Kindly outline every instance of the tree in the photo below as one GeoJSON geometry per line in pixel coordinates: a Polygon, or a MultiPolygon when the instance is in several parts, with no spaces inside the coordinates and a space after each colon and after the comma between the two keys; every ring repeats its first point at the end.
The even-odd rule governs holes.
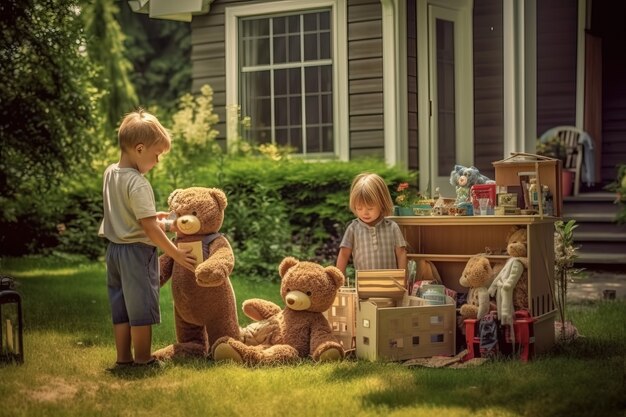
{"type": "Polygon", "coordinates": [[[98,76],[94,81],[95,85],[103,94],[100,100],[101,113],[105,115],[104,124],[104,133],[111,138],[119,122],[124,115],[136,108],[138,101],[134,87],[129,78],[129,73],[133,70],[132,65],[124,55],[124,35],[116,18],[119,11],[113,0],[94,0],[85,4],[83,10],[88,53],[91,60],[98,68],[98,76]]]}
{"type": "Polygon", "coordinates": [[[54,214],[62,200],[59,185],[63,177],[81,172],[89,166],[93,154],[99,150],[99,144],[93,132],[97,119],[93,98],[97,93],[90,81],[94,73],[84,50],[82,23],[75,0],[7,0],[0,3],[0,137],[0,227],[3,231],[0,235],[1,254],[6,255],[19,253],[20,249],[45,245],[42,228],[55,229],[54,214]]]}
{"type": "Polygon", "coordinates": [[[130,76],[142,106],[146,107],[157,106],[166,113],[171,114],[176,111],[178,99],[191,90],[191,24],[187,22],[178,22],[149,18],[148,15],[135,13],[124,3],[120,9],[119,20],[125,35],[125,54],[132,63],[134,69],[130,76]]]}

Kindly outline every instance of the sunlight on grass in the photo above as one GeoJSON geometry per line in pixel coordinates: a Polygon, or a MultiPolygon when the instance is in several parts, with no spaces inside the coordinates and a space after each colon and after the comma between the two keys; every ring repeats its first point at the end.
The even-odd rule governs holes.
{"type": "MultiPolygon", "coordinates": [[[[131,368],[109,372],[115,358],[103,263],[28,258],[21,260],[2,260],[3,273],[10,271],[22,280],[20,288],[25,305],[25,361],[23,365],[0,365],[0,417],[41,416],[166,416],[170,417],[211,416],[296,416],[301,417],[334,416],[438,416],[465,417],[469,415],[547,417],[567,415],[603,416],[614,415],[626,406],[623,394],[623,359],[626,353],[626,335],[623,331],[626,302],[602,302],[573,306],[569,315],[584,337],[569,345],[560,346],[528,363],[512,360],[498,360],[470,369],[408,368],[396,363],[373,362],[350,359],[338,363],[316,364],[307,359],[292,365],[249,368],[230,363],[216,363],[203,359],[175,360],[157,369],[131,368]],[[56,279],[55,271],[67,271],[65,279],[56,279]]],[[[175,341],[171,288],[169,284],[161,289],[162,324],[154,327],[153,348],[162,347],[175,341]]],[[[270,299],[282,306],[277,284],[250,282],[234,276],[233,282],[240,307],[242,300],[255,297],[270,299]]],[[[240,311],[240,323],[246,322],[240,311]]]]}

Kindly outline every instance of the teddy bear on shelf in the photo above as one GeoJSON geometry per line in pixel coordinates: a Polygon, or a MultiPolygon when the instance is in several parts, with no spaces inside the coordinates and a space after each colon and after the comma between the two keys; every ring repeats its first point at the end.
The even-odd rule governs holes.
{"type": "Polygon", "coordinates": [[[193,356],[206,357],[213,342],[224,336],[239,337],[240,331],[237,314],[235,295],[229,278],[234,266],[234,254],[228,241],[219,231],[223,222],[227,199],[223,191],[215,188],[192,187],[185,189],[178,189],[171,193],[168,199],[169,208],[175,215],[176,244],[191,246],[197,259],[197,265],[194,273],[175,263],[171,257],[163,254],[160,258],[160,269],[161,287],[171,278],[177,342],[155,352],[154,356],[162,360],[170,359],[177,356],[193,356]]]}
{"type": "Polygon", "coordinates": [[[527,232],[525,227],[514,226],[510,231],[507,237],[507,253],[510,257],[506,262],[501,270],[496,276],[489,288],[489,294],[496,298],[497,312],[499,319],[503,325],[513,325],[515,311],[524,309],[528,310],[528,281],[527,232]]]}
{"type": "Polygon", "coordinates": [[[241,331],[247,344],[233,337],[224,337],[216,341],[211,350],[215,361],[230,360],[248,365],[285,363],[308,357],[316,361],[341,360],[345,354],[341,345],[333,336],[331,327],[323,313],[331,307],[338,290],[344,284],[344,277],[340,270],[333,266],[323,267],[313,262],[302,262],[292,257],[286,257],[279,266],[279,274],[281,278],[281,294],[286,306],[283,310],[272,302],[260,299],[247,300],[243,304],[244,313],[256,322],[241,331]]]}
{"type": "Polygon", "coordinates": [[[486,315],[491,309],[491,304],[488,290],[494,278],[493,270],[491,266],[488,258],[482,255],[475,255],[469,259],[463,271],[459,281],[461,286],[468,288],[467,303],[460,306],[460,314],[463,319],[480,319],[486,315]]]}
{"type": "Polygon", "coordinates": [[[478,169],[472,166],[468,167],[456,164],[451,172],[450,177],[450,184],[455,186],[456,194],[455,206],[462,206],[468,203],[471,205],[470,190],[473,185],[478,184],[485,184],[493,181],[481,174],[478,169]]]}

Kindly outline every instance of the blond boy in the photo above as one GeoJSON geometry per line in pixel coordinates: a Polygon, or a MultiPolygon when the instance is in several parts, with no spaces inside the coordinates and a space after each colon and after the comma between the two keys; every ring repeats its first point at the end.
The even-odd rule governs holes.
{"type": "Polygon", "coordinates": [[[152,325],[160,323],[159,292],[159,270],[157,246],[182,266],[193,271],[195,258],[188,251],[178,249],[167,237],[163,220],[168,213],[156,212],[154,194],[150,184],[144,175],[158,163],[162,155],[170,150],[171,140],[169,133],[152,114],[140,109],[125,116],[119,128],[118,137],[121,152],[119,162],[110,165],[104,172],[103,195],[104,217],[98,234],[109,239],[106,256],[108,294],[111,308],[117,356],[116,366],[157,364],[151,352],[152,325]]]}

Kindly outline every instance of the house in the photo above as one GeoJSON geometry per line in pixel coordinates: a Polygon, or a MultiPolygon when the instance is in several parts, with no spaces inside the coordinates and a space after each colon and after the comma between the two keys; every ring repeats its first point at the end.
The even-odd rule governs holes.
{"type": "Polygon", "coordinates": [[[364,155],[377,155],[389,162],[420,171],[420,190],[440,188],[451,193],[448,178],[453,164],[475,165],[488,176],[493,175],[492,161],[501,159],[513,151],[534,152],[536,138],[554,125],[575,125],[589,132],[596,143],[596,176],[600,185],[613,180],[616,164],[626,162],[626,26],[626,3],[606,0],[274,0],[263,1],[221,0],[136,0],[128,2],[135,11],[150,13],[152,17],[192,21],[193,90],[207,83],[214,87],[214,104],[220,116],[220,139],[226,141],[236,133],[238,111],[251,118],[250,139],[295,147],[304,158],[347,160],[364,155]]]}

